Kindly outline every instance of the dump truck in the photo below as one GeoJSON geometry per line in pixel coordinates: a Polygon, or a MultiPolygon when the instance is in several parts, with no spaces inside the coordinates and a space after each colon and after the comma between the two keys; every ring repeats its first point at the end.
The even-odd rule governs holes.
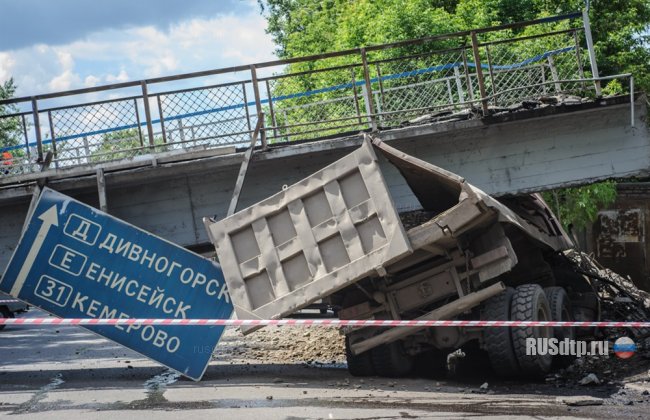
{"type": "MultiPolygon", "coordinates": [[[[539,194],[493,198],[458,175],[404,153],[365,133],[360,147],[334,163],[262,201],[221,220],[203,220],[222,267],[238,319],[277,319],[286,317],[320,299],[333,306],[339,319],[352,320],[535,320],[588,321],[599,320],[599,298],[589,279],[573,271],[563,253],[575,246],[539,194]],[[395,166],[420,204],[415,223],[403,224],[381,170],[378,155],[395,166]]],[[[350,373],[356,376],[374,375],[396,377],[407,375],[421,362],[428,370],[445,369],[449,352],[465,348],[477,348],[487,356],[495,372],[505,376],[544,375],[559,358],[526,355],[527,338],[571,338],[588,332],[568,328],[532,327],[451,327],[429,328],[424,327],[344,328],[347,363],[350,373]]],[[[246,335],[259,327],[242,328],[246,335]]]]}

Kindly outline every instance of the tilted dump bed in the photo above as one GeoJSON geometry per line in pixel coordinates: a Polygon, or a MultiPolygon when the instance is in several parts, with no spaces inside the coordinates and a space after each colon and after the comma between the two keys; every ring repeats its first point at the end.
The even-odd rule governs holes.
{"type": "MultiPolygon", "coordinates": [[[[528,196],[515,200],[507,206],[469,184],[461,177],[401,152],[375,139],[374,146],[398,169],[424,208],[434,215],[430,220],[405,232],[383,177],[371,142],[367,135],[359,149],[273,196],[218,222],[204,221],[217,253],[237,316],[241,319],[275,319],[284,317],[365,278],[389,275],[393,276],[437,255],[452,259],[448,274],[440,274],[450,282],[449,292],[464,296],[460,280],[474,276],[483,283],[511,270],[519,261],[506,230],[515,230],[541,248],[555,251],[570,247],[571,243],[540,198],[528,196]],[[469,250],[473,257],[465,261],[456,255],[461,240],[473,242],[469,250]],[[494,225],[501,226],[491,233],[487,232],[494,225]]],[[[420,301],[419,305],[429,305],[435,294],[420,301]]],[[[404,294],[414,305],[412,294],[404,294]]]]}
{"type": "Polygon", "coordinates": [[[328,295],[409,254],[412,250],[380,170],[371,144],[366,139],[361,148],[297,183],[270,197],[219,222],[205,221],[209,235],[216,248],[237,316],[241,319],[273,319],[286,316],[328,295]]]}

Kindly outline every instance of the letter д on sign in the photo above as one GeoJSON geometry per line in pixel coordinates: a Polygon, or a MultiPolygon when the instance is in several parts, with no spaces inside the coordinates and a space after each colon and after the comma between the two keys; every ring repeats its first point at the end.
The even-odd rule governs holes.
{"type": "MultiPolygon", "coordinates": [[[[229,318],[233,310],[220,266],[216,263],[53,190],[45,188],[42,193],[25,230],[0,282],[0,290],[60,317],[71,318],[207,318],[216,319],[229,318]]],[[[107,325],[86,327],[92,331],[138,352],[194,380],[200,380],[206,369],[212,353],[196,349],[215,349],[225,327],[217,326],[175,326],[107,325]]]]}

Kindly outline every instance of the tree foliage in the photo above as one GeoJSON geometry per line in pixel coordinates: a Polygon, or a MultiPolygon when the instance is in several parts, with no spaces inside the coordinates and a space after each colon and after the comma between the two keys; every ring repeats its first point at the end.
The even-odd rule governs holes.
{"type": "MultiPolygon", "coordinates": [[[[136,128],[131,128],[123,130],[106,133],[102,135],[101,142],[98,148],[94,150],[91,156],[91,161],[96,162],[129,158],[149,151],[146,135],[143,137],[144,145],[141,142],[141,137],[140,130],[136,128]]],[[[154,136],[154,146],[159,146],[164,145],[162,136],[154,136]]]]}
{"type": "MultiPolygon", "coordinates": [[[[0,148],[19,145],[22,133],[20,118],[16,117],[8,117],[2,118],[2,116],[12,114],[17,112],[17,108],[13,105],[0,105],[0,148]]],[[[0,100],[11,99],[14,95],[16,90],[16,86],[12,78],[0,84],[0,100]]]]}
{"type": "Polygon", "coordinates": [[[130,157],[134,154],[133,149],[141,148],[140,133],[136,128],[132,129],[129,129],[107,133],[102,135],[100,146],[94,151],[90,159],[97,162],[107,160],[120,159],[130,157]]]}
{"type": "MultiPolygon", "coordinates": [[[[268,19],[268,31],[274,39],[279,58],[291,58],[453,32],[580,11],[586,6],[584,0],[321,0],[258,0],[262,14],[268,19]]],[[[633,72],[637,87],[650,92],[650,0],[592,0],[589,12],[596,56],[601,76],[633,72]]],[[[598,209],[612,203],[616,196],[615,182],[605,182],[582,187],[559,190],[544,194],[565,226],[583,227],[595,219],[598,209]]],[[[299,80],[304,90],[341,83],[326,72],[320,76],[321,80],[299,80]]],[[[604,90],[605,94],[623,93],[625,87],[615,80],[604,90]]],[[[513,31],[512,35],[530,35],[550,28],[530,27],[513,31]]],[[[318,64],[293,63],[287,67],[286,72],[307,70],[318,64]]],[[[411,50],[385,50],[380,53],[398,56],[422,52],[411,50]]],[[[434,43],[425,47],[432,51],[453,45],[434,43]]],[[[568,23],[560,21],[551,30],[564,29],[568,23]]],[[[279,84],[278,88],[296,91],[296,87],[279,84]]],[[[529,57],[539,51],[527,51],[529,57]]]]}
{"type": "MultiPolygon", "coordinates": [[[[501,24],[579,11],[584,8],[585,0],[339,0],[258,0],[262,13],[268,19],[268,31],[272,36],[277,47],[277,55],[281,58],[289,58],[378,44],[501,24]]],[[[606,75],[630,72],[635,75],[638,87],[650,92],[650,0],[592,0],[589,14],[597,59],[601,74],[606,75]]]]}
{"type": "Polygon", "coordinates": [[[583,229],[589,224],[596,220],[597,216],[599,210],[612,204],[616,198],[616,184],[613,180],[580,187],[561,189],[542,193],[544,200],[549,204],[560,221],[565,228],[571,225],[577,229],[583,229]]]}

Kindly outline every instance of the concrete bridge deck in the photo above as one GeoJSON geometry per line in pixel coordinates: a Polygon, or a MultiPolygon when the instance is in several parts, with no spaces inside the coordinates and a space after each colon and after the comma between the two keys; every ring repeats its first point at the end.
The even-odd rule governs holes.
{"type": "MultiPolygon", "coordinates": [[[[650,138],[647,125],[647,102],[644,96],[638,97],[634,105],[635,125],[631,125],[631,105],[628,95],[573,105],[552,106],[503,114],[480,119],[439,123],[426,123],[378,132],[381,138],[397,148],[461,175],[490,194],[498,195],[519,193],[587,183],[603,179],[648,175],[650,164],[650,138]]],[[[103,175],[105,190],[105,204],[109,213],[171,241],[200,251],[211,249],[202,222],[203,217],[225,217],[244,153],[231,147],[226,148],[183,154],[142,156],[137,159],[92,166],[58,169],[17,177],[0,185],[0,210],[3,226],[0,235],[0,267],[5,265],[17,243],[33,193],[40,183],[99,208],[98,169],[103,175]]],[[[358,134],[335,138],[274,146],[253,155],[240,198],[240,209],[272,194],[341,157],[361,142],[358,134]]],[[[417,208],[419,204],[398,172],[386,162],[381,163],[395,203],[401,211],[417,208]]]]}

